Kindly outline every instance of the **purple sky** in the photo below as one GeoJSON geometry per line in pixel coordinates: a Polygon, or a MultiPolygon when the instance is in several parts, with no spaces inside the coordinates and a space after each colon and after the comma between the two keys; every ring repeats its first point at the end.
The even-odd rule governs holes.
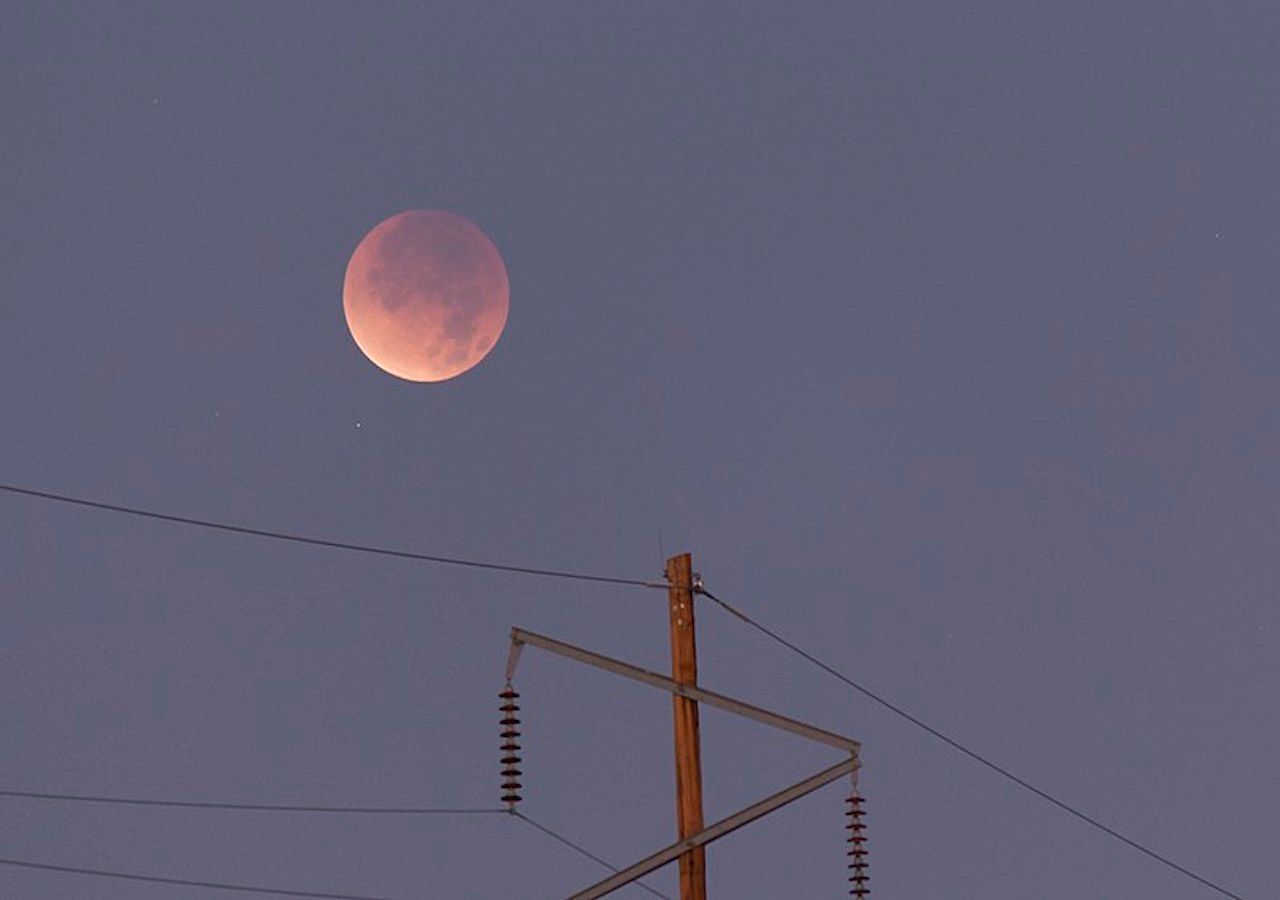
{"type": "MultiPolygon", "coordinates": [[[[1249,899],[1271,896],[1280,874],[1280,610],[1280,297],[1280,10],[1264,5],[895,3],[597,4],[4,4],[0,13],[0,481],[174,513],[452,556],[654,579],[666,554],[690,549],[710,588],[860,681],[1049,792],[1249,899]],[[395,381],[367,362],[344,329],[340,284],[350,251],[378,220],[412,207],[450,209],[475,221],[502,250],[512,285],[506,334],[478,369],[438,386],[395,381]]],[[[490,806],[498,803],[497,697],[513,623],[654,669],[669,666],[664,594],[402,562],[179,527],[6,495],[0,509],[0,789],[255,802],[490,806]]],[[[1216,895],[1014,787],[704,603],[699,616],[702,683],[862,740],[874,896],[913,898],[1209,898],[1216,895]]],[[[561,897],[600,878],[602,870],[513,818],[359,818],[85,806],[0,798],[0,858],[309,890],[430,898],[561,897]]],[[[531,651],[517,679],[526,707],[526,811],[619,864],[644,856],[674,837],[670,702],[658,693],[531,651]]],[[[833,786],[710,847],[709,888],[715,898],[836,897],[844,886],[842,788],[833,786]]],[[[835,761],[827,749],[704,710],[703,754],[708,818],[725,814],[835,761]]],[[[0,896],[157,899],[228,895],[0,867],[0,896]]],[[[674,866],[651,881],[674,895],[674,866]]]]}

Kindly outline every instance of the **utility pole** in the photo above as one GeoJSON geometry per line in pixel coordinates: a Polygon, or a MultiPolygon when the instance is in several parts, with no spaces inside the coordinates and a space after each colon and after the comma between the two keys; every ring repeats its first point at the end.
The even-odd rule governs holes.
{"type": "Polygon", "coordinates": [[[862,803],[857,787],[860,746],[858,741],[698,686],[693,598],[706,592],[688,553],[669,558],[666,567],[673,678],[521,628],[512,628],[501,702],[502,801],[514,813],[521,798],[519,695],[512,684],[524,647],[530,646],[672,694],[673,702],[678,840],[574,894],[568,900],[598,900],[661,867],[679,861],[681,900],[707,900],[704,846],[842,777],[850,777],[852,790],[847,815],[850,894],[861,898],[869,894],[862,803]],[[845,757],[842,761],[706,826],[703,819],[699,732],[699,703],[838,749],[845,757]]]}
{"type": "MultiPolygon", "coordinates": [[[[700,755],[699,714],[697,701],[689,697],[673,694],[674,736],[678,838],[684,840],[700,833],[704,828],[700,755]]],[[[666,576],[669,583],[669,620],[673,680],[682,686],[697,687],[697,671],[693,581],[691,555],[686,553],[669,558],[666,563],[666,576]]],[[[705,847],[698,845],[687,850],[679,858],[681,900],[706,900],[705,847]]]]}

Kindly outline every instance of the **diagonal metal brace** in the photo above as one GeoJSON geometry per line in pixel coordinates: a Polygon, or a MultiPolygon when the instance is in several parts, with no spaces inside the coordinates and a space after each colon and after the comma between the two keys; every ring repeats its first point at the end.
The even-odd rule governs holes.
{"type": "Polygon", "coordinates": [[[861,745],[857,741],[703,688],[679,683],[668,677],[547,637],[514,627],[511,633],[512,648],[509,655],[507,678],[511,680],[519,657],[519,648],[525,643],[678,695],[743,716],[856,755],[861,745]]]}
{"type": "Polygon", "coordinates": [[[707,844],[857,769],[859,765],[856,753],[848,759],[715,823],[698,833],[665,848],[600,882],[571,896],[568,900],[592,900],[603,896],[676,859],[692,848],[707,844]]]}

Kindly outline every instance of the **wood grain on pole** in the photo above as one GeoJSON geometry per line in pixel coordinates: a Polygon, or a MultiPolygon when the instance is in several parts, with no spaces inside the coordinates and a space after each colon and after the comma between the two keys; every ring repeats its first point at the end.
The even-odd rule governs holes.
{"type": "MultiPolygon", "coordinates": [[[[698,708],[697,702],[687,697],[673,696],[678,838],[684,839],[697,834],[704,829],[703,817],[698,708]]],[[[697,685],[696,645],[692,585],[691,554],[683,554],[667,560],[666,572],[669,583],[669,613],[673,677],[680,684],[697,685]]],[[[681,900],[706,900],[705,848],[698,846],[681,855],[679,861],[681,900]]]]}

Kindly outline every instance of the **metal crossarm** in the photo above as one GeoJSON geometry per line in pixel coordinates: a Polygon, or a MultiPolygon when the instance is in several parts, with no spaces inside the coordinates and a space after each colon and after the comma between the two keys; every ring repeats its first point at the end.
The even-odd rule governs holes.
{"type": "Polygon", "coordinates": [[[861,748],[857,741],[703,688],[679,683],[668,677],[547,637],[518,628],[513,628],[511,634],[512,646],[508,661],[507,678],[511,679],[518,661],[520,648],[527,644],[614,673],[668,692],[674,695],[686,697],[854,754],[861,748]]]}
{"type": "MultiPolygon", "coordinates": [[[[703,900],[705,896],[705,863],[701,861],[705,845],[845,775],[852,777],[854,791],[850,802],[860,803],[857,788],[860,742],[698,686],[695,672],[674,664],[675,679],[524,629],[513,628],[506,670],[507,688],[501,697],[517,697],[511,686],[523,649],[530,645],[673,694],[676,711],[676,743],[678,802],[688,799],[688,778],[697,778],[696,708],[700,702],[844,751],[846,758],[831,767],[751,805],[705,828],[701,815],[700,785],[693,785],[694,813],[686,817],[684,806],[679,807],[679,840],[588,888],[572,895],[568,900],[589,900],[602,897],[675,860],[681,863],[681,900],[703,900]],[[681,719],[679,714],[683,703],[693,708],[692,767],[682,769],[681,719]]],[[[689,642],[688,653],[692,655],[692,610],[688,600],[676,596],[671,602],[673,660],[680,660],[677,636],[689,642]]],[[[865,896],[865,852],[862,846],[861,806],[855,805],[853,864],[856,869],[854,894],[865,896]]],[[[503,720],[504,727],[515,728],[510,718],[503,720]]],[[[505,741],[515,732],[503,731],[505,741]]],[[[513,737],[503,751],[515,745],[513,737]]],[[[504,757],[504,765],[517,757],[504,757]]]]}
{"type": "Polygon", "coordinates": [[[674,860],[691,848],[707,844],[857,769],[858,761],[856,755],[717,822],[695,835],[672,844],[610,877],[572,896],[568,900],[592,900],[603,896],[674,860]]]}

